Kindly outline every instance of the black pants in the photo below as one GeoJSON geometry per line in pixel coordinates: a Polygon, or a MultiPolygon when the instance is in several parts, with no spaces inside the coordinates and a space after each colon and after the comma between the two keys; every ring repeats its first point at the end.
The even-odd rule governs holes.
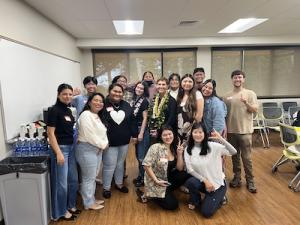
{"type": "Polygon", "coordinates": [[[176,169],[169,173],[168,180],[171,184],[167,189],[166,191],[165,198],[155,198],[152,200],[162,208],[168,210],[174,210],[178,208],[178,201],[176,197],[174,196],[173,191],[184,184],[185,182],[190,176],[186,171],[179,171],[176,169]]]}

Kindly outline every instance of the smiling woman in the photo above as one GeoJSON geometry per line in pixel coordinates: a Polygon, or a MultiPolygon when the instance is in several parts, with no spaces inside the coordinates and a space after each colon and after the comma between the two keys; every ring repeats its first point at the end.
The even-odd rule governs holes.
{"type": "Polygon", "coordinates": [[[128,188],[123,185],[124,166],[124,162],[126,158],[128,149],[128,145],[131,137],[135,143],[138,133],[136,120],[133,115],[133,111],[130,105],[126,101],[122,100],[123,95],[124,91],[122,86],[118,83],[114,83],[109,86],[109,94],[105,101],[105,104],[103,112],[103,120],[107,127],[107,132],[109,143],[109,147],[103,154],[103,197],[107,198],[111,198],[111,184],[113,175],[115,179],[116,189],[124,193],[128,193],[128,188]]]}

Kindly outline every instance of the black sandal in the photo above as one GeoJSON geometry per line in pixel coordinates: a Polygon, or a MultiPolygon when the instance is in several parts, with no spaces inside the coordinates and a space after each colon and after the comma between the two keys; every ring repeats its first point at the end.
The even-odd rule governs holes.
{"type": "Polygon", "coordinates": [[[82,212],[82,211],[78,209],[74,210],[70,209],[68,210],[71,214],[78,215],[82,212]]]}
{"type": "Polygon", "coordinates": [[[67,218],[68,217],[61,217],[60,220],[69,221],[73,221],[77,219],[77,216],[72,214],[73,215],[67,218]]]}

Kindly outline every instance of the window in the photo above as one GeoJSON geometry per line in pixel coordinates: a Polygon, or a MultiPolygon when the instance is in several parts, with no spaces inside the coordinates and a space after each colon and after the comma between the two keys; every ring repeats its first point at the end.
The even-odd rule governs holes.
{"type": "Polygon", "coordinates": [[[246,75],[246,87],[256,92],[257,96],[262,97],[292,97],[299,96],[300,70],[300,47],[263,47],[259,48],[239,48],[237,49],[213,48],[212,53],[212,78],[217,81],[217,91],[221,96],[232,89],[232,86],[230,76],[232,71],[236,69],[242,69],[246,75]]]}
{"type": "Polygon", "coordinates": [[[109,85],[114,77],[121,74],[125,74],[128,78],[129,82],[132,83],[142,79],[142,76],[145,71],[152,71],[156,79],[162,76],[168,77],[172,73],[178,73],[183,76],[186,73],[192,73],[194,68],[196,67],[196,48],[189,49],[168,49],[124,50],[93,50],[94,73],[98,81],[98,90],[105,94],[109,85]]]}

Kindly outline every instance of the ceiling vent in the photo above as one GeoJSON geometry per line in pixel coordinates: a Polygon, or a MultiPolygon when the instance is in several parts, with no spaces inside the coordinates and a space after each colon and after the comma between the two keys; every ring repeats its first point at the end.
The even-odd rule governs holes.
{"type": "Polygon", "coordinates": [[[180,21],[178,25],[181,26],[193,26],[199,22],[198,20],[182,20],[184,21],[180,21]]]}

